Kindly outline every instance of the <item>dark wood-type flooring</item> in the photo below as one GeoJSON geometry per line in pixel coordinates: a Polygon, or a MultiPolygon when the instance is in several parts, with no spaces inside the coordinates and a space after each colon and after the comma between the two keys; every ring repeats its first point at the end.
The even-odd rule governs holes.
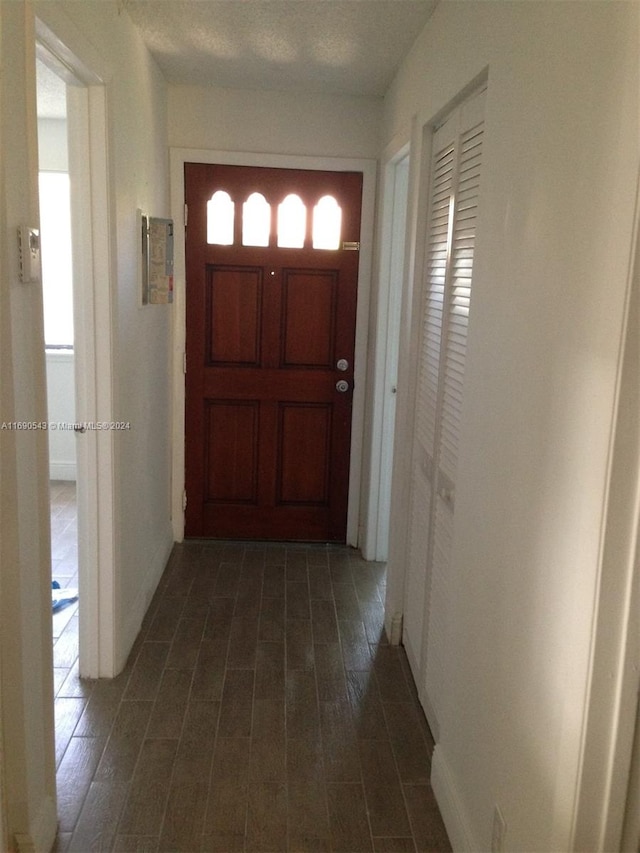
{"type": "MultiPolygon", "coordinates": [[[[222,543],[185,543],[175,547],[124,672],[113,680],[87,681],[77,678],[77,604],[54,616],[55,698],[59,829],[56,851],[155,853],[161,851],[268,851],[280,853],[307,851],[413,853],[451,850],[429,782],[433,742],[420,707],[402,648],[388,645],[383,628],[385,565],[364,561],[356,551],[344,547],[222,543]]],[[[70,486],[53,483],[53,573],[63,585],[76,585],[70,486]]]]}

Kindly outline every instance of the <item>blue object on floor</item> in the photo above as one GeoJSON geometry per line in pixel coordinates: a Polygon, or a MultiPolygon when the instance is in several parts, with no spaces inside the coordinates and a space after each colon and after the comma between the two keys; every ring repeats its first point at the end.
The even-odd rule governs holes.
{"type": "Polygon", "coordinates": [[[78,590],[74,588],[68,588],[62,589],[57,581],[52,581],[52,612],[56,612],[73,603],[78,600],[78,590]]]}

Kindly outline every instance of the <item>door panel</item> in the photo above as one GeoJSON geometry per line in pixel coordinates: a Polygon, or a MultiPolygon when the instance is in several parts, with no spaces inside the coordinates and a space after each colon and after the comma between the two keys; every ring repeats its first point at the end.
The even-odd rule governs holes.
{"type": "Polygon", "coordinates": [[[207,294],[207,307],[206,350],[209,366],[220,365],[249,365],[258,366],[260,347],[260,315],[262,295],[262,277],[261,270],[211,267],[206,280],[207,294]]]}
{"type": "Polygon", "coordinates": [[[205,498],[210,503],[229,501],[255,504],[257,497],[255,489],[256,479],[259,413],[257,403],[249,401],[236,402],[230,401],[206,401],[205,444],[207,451],[205,466],[206,485],[205,498]]]}
{"type": "Polygon", "coordinates": [[[332,369],[332,355],[335,350],[335,337],[334,320],[337,310],[337,278],[334,272],[304,271],[289,270],[284,272],[283,313],[283,365],[287,367],[311,367],[332,369]],[[313,326],[308,321],[309,317],[313,317],[313,326]]]}
{"type": "Polygon", "coordinates": [[[358,253],[342,246],[359,241],[362,178],[361,174],[186,164],[187,239],[186,536],[345,541],[347,506],[357,287],[358,253]],[[313,249],[315,206],[328,195],[332,200],[321,209],[338,212],[339,242],[330,249],[313,249]],[[282,247],[299,239],[278,233],[282,201],[296,194],[294,224],[300,227],[300,248],[282,247]],[[251,195],[250,207],[260,212],[260,221],[251,229],[243,213],[251,195]],[[341,379],[347,383],[346,392],[336,387],[341,379]],[[347,370],[336,367],[340,359],[346,360],[347,370]]]}
{"type": "Polygon", "coordinates": [[[279,438],[280,456],[278,492],[280,504],[301,504],[325,506],[329,498],[329,481],[331,438],[331,407],[326,405],[281,404],[280,409],[279,438]],[[305,465],[300,465],[300,459],[306,459],[305,465]]]}

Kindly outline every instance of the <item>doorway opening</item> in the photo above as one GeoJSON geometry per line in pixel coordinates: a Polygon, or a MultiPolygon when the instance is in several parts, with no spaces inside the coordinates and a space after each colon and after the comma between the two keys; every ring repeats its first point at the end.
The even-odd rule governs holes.
{"type": "Polygon", "coordinates": [[[172,515],[175,541],[181,542],[185,534],[185,510],[189,500],[184,491],[185,475],[185,380],[186,308],[184,296],[185,282],[185,163],[194,163],[272,168],[358,172],[363,174],[362,207],[355,339],[351,447],[348,481],[349,485],[346,539],[348,545],[359,547],[362,541],[360,506],[364,481],[363,468],[365,433],[365,400],[370,280],[372,273],[372,254],[375,211],[376,162],[368,159],[316,157],[184,149],[171,149],[171,205],[174,222],[175,278],[173,358],[174,391],[173,400],[172,515]]]}
{"type": "MultiPolygon", "coordinates": [[[[51,331],[51,343],[61,344],[56,351],[58,359],[65,357],[66,391],[59,390],[49,379],[49,421],[63,426],[50,432],[63,433],[67,444],[61,459],[52,450],[52,474],[57,483],[76,482],[77,533],[69,526],[65,535],[67,554],[55,549],[54,554],[62,559],[71,558],[77,549],[77,584],[68,564],[59,585],[77,588],[80,604],[77,610],[77,675],[90,678],[113,677],[116,673],[114,634],[114,525],[113,440],[111,432],[81,427],[113,420],[111,320],[111,279],[112,259],[108,181],[106,93],[101,77],[65,45],[43,21],[36,19],[37,99],[43,121],[48,110],[52,119],[49,136],[39,122],[40,171],[55,172],[43,181],[58,182],[58,195],[53,193],[55,216],[61,220],[60,183],[69,182],[65,202],[69,222],[65,263],[68,267],[65,299],[53,300],[72,305],[72,319],[66,314],[59,322],[60,331],[51,331]]],[[[47,256],[55,257],[56,247],[47,249],[46,189],[41,196],[43,218],[43,267],[47,256]]],[[[71,498],[67,494],[65,513],[72,518],[71,498]]]]}
{"type": "Polygon", "coordinates": [[[362,183],[360,172],[264,168],[188,162],[185,167],[186,200],[189,213],[187,233],[186,416],[186,534],[191,537],[345,542],[347,523],[362,183]]]}
{"type": "Polygon", "coordinates": [[[40,220],[47,392],[51,527],[51,564],[54,658],[54,680],[56,695],[68,678],[77,677],[79,640],[78,627],[78,533],[76,503],[76,483],[77,473],[74,424],[76,404],[74,357],[74,305],[66,84],[39,56],[36,60],[40,220]]]}

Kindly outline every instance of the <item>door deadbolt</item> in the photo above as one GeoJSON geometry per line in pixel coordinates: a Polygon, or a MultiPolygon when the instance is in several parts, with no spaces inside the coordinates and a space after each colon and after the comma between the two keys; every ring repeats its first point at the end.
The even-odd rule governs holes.
{"type": "Polygon", "coordinates": [[[348,370],[349,364],[347,360],[348,359],[340,358],[337,362],[336,366],[338,370],[343,371],[344,371],[348,370]]]}

